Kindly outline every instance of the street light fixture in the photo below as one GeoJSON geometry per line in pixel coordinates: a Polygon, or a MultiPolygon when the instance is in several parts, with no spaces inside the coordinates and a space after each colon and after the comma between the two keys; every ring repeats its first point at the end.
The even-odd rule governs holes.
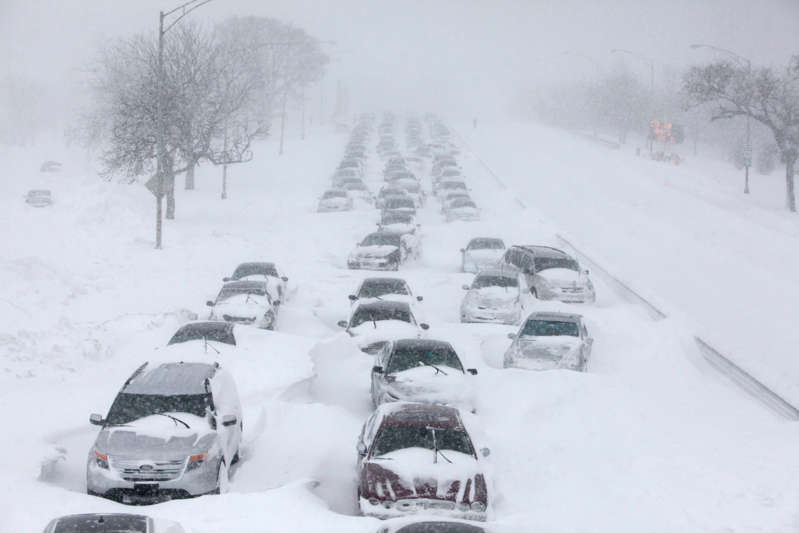
{"type": "Polygon", "coordinates": [[[163,224],[162,201],[164,195],[165,181],[164,176],[166,169],[165,125],[163,115],[164,80],[165,74],[163,60],[164,35],[171,29],[183,18],[196,9],[212,1],[213,0],[190,0],[166,12],[159,12],[159,27],[157,65],[156,123],[157,176],[156,193],[156,249],[160,249],[162,245],[162,228],[163,224]],[[179,12],[179,13],[165,28],[165,19],[179,12]]]}
{"type": "MultiPolygon", "coordinates": [[[[750,194],[749,181],[749,171],[752,161],[751,130],[751,120],[748,113],[746,116],[746,134],[744,150],[744,159],[745,177],[744,194],[750,194]]],[[[693,50],[707,49],[724,54],[734,59],[736,62],[745,64],[747,73],[751,73],[751,61],[748,59],[730,50],[713,45],[698,43],[694,43],[688,47],[693,50]]]]}

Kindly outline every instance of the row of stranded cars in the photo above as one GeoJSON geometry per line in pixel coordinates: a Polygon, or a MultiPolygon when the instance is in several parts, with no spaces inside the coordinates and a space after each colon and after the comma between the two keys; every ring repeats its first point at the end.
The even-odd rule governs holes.
{"type": "MultiPolygon", "coordinates": [[[[416,319],[423,300],[402,277],[366,277],[349,297],[351,304],[349,319],[338,322],[364,352],[374,357],[370,389],[374,412],[365,422],[357,441],[358,465],[358,502],[362,514],[382,518],[418,516],[414,521],[402,522],[402,532],[477,532],[485,529],[463,520],[486,520],[492,491],[481,462],[490,450],[476,447],[465,422],[467,412],[476,413],[473,381],[478,369],[467,368],[450,342],[428,338],[429,325],[416,319]],[[446,516],[431,520],[418,515],[446,516]]],[[[586,371],[593,341],[579,313],[534,312],[523,318],[525,299],[591,303],[596,295],[587,271],[565,252],[546,246],[506,246],[500,238],[473,238],[461,251],[462,271],[476,273],[459,308],[461,322],[521,324],[504,356],[504,366],[540,370],[559,368],[586,371]]],[[[444,126],[430,120],[430,133],[439,148],[430,154],[434,184],[443,169],[460,170],[457,164],[435,164],[441,161],[454,161],[455,151],[445,150],[448,135],[444,126]]],[[[348,260],[348,267],[375,270],[396,270],[400,265],[382,261],[382,255],[362,256],[348,260]]],[[[381,146],[391,145],[384,140],[394,128],[390,116],[380,126],[381,146]]],[[[385,155],[384,177],[389,169],[401,165],[401,156],[392,153],[385,155]]],[[[380,531],[394,531],[391,525],[380,531]]]]}

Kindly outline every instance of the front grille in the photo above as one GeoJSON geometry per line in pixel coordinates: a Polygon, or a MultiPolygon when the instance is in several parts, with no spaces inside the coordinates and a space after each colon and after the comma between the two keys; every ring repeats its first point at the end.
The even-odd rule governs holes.
{"type": "Polygon", "coordinates": [[[186,463],[186,459],[167,460],[151,461],[151,462],[132,459],[110,457],[110,464],[113,469],[117,471],[124,480],[134,482],[158,482],[169,481],[175,479],[181,475],[184,469],[186,463]]]}
{"type": "Polygon", "coordinates": [[[563,287],[562,286],[561,291],[565,293],[570,293],[575,294],[584,292],[584,289],[581,287],[563,287]]]}
{"type": "Polygon", "coordinates": [[[223,319],[228,322],[251,323],[255,321],[255,317],[241,317],[233,316],[225,314],[223,315],[223,319]]]}

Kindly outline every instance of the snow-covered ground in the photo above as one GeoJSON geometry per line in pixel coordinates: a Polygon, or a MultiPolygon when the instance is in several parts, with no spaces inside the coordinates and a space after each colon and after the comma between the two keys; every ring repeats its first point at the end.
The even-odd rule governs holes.
{"type": "MultiPolygon", "coordinates": [[[[471,275],[459,273],[459,249],[473,236],[498,236],[510,243],[555,243],[554,234],[561,230],[608,262],[608,266],[691,317],[707,312],[714,300],[726,322],[699,317],[712,338],[756,359],[746,343],[756,340],[787,355],[797,329],[778,330],[793,300],[784,297],[763,316],[776,279],[754,276],[789,271],[793,251],[748,247],[749,239],[791,240],[782,215],[768,214],[754,220],[730,207],[732,200],[712,208],[675,177],[691,171],[663,167],[599,149],[546,130],[482,125],[468,140],[511,187],[503,191],[467,152],[462,156],[474,197],[482,210],[481,222],[445,224],[434,200],[419,214],[424,237],[422,258],[402,266],[400,273],[424,300],[419,306],[431,337],[451,341],[467,367],[476,367],[478,415],[468,417],[479,445],[492,449],[487,462],[493,483],[491,525],[513,531],[796,531],[799,493],[796,425],[779,420],[707,368],[690,340],[693,324],[682,320],[653,321],[598,280],[595,306],[545,306],[583,312],[595,341],[590,373],[501,370],[502,355],[514,326],[458,323],[459,304],[471,275]],[[734,278],[749,281],[730,293],[724,284],[734,278]],[[529,207],[522,210],[514,200],[518,194],[529,207]]],[[[205,315],[205,303],[240,261],[273,260],[288,274],[291,297],[281,310],[276,333],[264,333],[263,360],[248,358],[230,364],[242,394],[245,422],[243,455],[227,494],[133,509],[180,522],[195,532],[313,531],[372,532],[380,526],[378,520],[356,516],[355,442],[362,423],[370,413],[369,360],[336,325],[349,311],[347,296],[368,272],[346,270],[346,257],[355,243],[375,226],[377,211],[317,214],[314,209],[348,137],[317,128],[304,142],[291,138],[285,156],[277,157],[274,140],[262,143],[252,164],[231,168],[228,200],[219,200],[219,169],[201,169],[197,191],[179,193],[177,220],[165,223],[165,250],[152,250],[153,200],[142,187],[102,182],[80,154],[28,151],[4,154],[15,179],[2,181],[0,282],[6,289],[0,299],[0,401],[6,408],[6,438],[0,440],[4,480],[0,505],[0,532],[38,531],[53,517],[66,513],[131,510],[123,505],[85,495],[84,460],[97,430],[88,424],[88,413],[105,412],[124,379],[194,313],[205,315]],[[28,209],[20,195],[33,187],[52,187],[56,203],[49,209],[28,209]],[[40,160],[60,158],[65,168],[60,174],[39,174],[40,160]],[[275,372],[264,380],[264,364],[275,372]]],[[[779,377],[791,367],[763,353],[759,366],[779,377]]],[[[369,177],[377,188],[379,163],[373,158],[369,177]]]]}

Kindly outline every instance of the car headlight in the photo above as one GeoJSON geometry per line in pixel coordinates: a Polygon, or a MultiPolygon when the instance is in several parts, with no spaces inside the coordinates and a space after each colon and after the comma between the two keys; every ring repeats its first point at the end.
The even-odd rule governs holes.
{"type": "Polygon", "coordinates": [[[208,456],[207,452],[203,453],[189,456],[186,471],[191,471],[196,469],[200,467],[204,463],[208,456]]]}
{"type": "Polygon", "coordinates": [[[95,449],[93,450],[94,456],[94,461],[97,467],[107,470],[109,469],[109,464],[107,455],[101,453],[95,449]]]}

